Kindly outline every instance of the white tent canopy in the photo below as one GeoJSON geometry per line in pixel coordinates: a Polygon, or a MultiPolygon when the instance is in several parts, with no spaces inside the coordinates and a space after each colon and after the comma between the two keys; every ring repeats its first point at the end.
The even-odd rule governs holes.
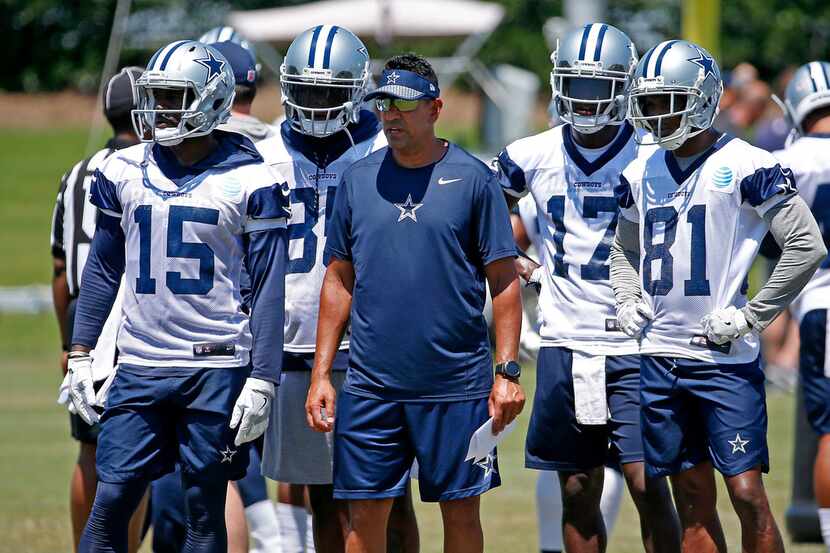
{"type": "Polygon", "coordinates": [[[468,0],[326,0],[297,6],[234,12],[229,13],[228,23],[249,39],[258,42],[289,42],[300,32],[319,24],[329,24],[342,26],[363,37],[437,37],[488,34],[499,24],[504,15],[504,8],[497,4],[468,0]]]}

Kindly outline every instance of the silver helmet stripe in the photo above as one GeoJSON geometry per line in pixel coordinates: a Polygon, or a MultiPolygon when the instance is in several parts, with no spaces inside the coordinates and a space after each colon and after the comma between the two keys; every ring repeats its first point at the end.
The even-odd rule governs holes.
{"type": "Polygon", "coordinates": [[[809,69],[809,73],[812,83],[814,92],[830,89],[830,83],[826,74],[823,69],[822,64],[818,62],[812,62],[808,64],[809,69]]]}

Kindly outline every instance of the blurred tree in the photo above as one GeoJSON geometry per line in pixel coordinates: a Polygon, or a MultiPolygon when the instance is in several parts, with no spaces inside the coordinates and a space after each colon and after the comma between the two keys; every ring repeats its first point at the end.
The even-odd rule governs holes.
{"type": "Polygon", "coordinates": [[[730,68],[743,61],[749,61],[758,67],[762,77],[770,79],[788,65],[799,65],[815,59],[827,59],[830,55],[830,2],[823,0],[724,0],[722,7],[723,18],[722,25],[722,66],[730,68]]]}
{"type": "MultiPolygon", "coordinates": [[[[115,0],[0,0],[0,33],[4,36],[7,68],[0,76],[0,89],[19,91],[57,90],[69,87],[90,91],[95,89],[105,54],[115,6],[115,0]]],[[[727,68],[747,60],[758,66],[764,77],[771,77],[786,66],[830,56],[830,3],[826,0],[722,0],[722,66],[727,68]]],[[[197,36],[205,30],[220,23],[229,9],[251,9],[300,4],[305,0],[133,0],[128,39],[120,62],[143,64],[150,51],[160,45],[159,37],[169,35],[169,41],[181,36],[197,36]]],[[[562,0],[490,0],[502,4],[506,10],[505,20],[482,49],[480,56],[486,64],[509,63],[534,71],[545,83],[548,79],[550,53],[540,30],[548,18],[562,15],[562,0]]],[[[631,36],[641,54],[660,40],[678,35],[680,31],[680,0],[614,0],[608,3],[608,22],[618,26],[631,36]]],[[[451,53],[458,40],[436,40],[394,44],[395,51],[412,47],[429,56],[451,53]]],[[[374,45],[370,39],[369,46],[378,57],[391,53],[374,45]]]]}

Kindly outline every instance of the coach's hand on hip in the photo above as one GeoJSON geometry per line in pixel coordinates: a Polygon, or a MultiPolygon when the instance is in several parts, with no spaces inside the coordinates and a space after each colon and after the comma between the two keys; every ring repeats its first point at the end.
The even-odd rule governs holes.
{"type": "Polygon", "coordinates": [[[523,390],[517,379],[510,378],[501,374],[496,374],[494,382],[489,398],[489,413],[493,418],[493,433],[498,434],[519,415],[523,408],[525,401],[525,395],[523,390]]]}
{"type": "Polygon", "coordinates": [[[330,378],[324,377],[312,376],[306,403],[307,420],[310,427],[319,432],[328,432],[333,430],[334,426],[334,419],[336,396],[336,392],[331,382],[330,378]]]}

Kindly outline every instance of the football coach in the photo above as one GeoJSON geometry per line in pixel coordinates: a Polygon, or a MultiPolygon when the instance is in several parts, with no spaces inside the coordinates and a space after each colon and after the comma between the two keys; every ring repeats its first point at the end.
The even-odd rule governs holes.
{"type": "Polygon", "coordinates": [[[497,434],[519,414],[525,401],[516,360],[521,326],[520,288],[513,262],[516,252],[507,208],[495,175],[480,161],[456,145],[436,137],[434,126],[443,108],[437,78],[429,62],[416,54],[405,54],[388,59],[376,90],[365,97],[375,101],[389,146],[355,163],[343,174],[328,225],[325,254],[328,264],[321,293],[315,360],[306,407],[309,424],[319,431],[334,431],[334,496],[349,501],[350,527],[346,549],[347,553],[384,553],[387,521],[393,498],[404,494],[414,459],[418,464],[421,499],[440,503],[444,526],[444,551],[450,553],[482,553],[484,540],[479,517],[479,495],[500,484],[495,449],[483,457],[466,458],[472,434],[491,417],[497,434]],[[351,326],[349,369],[339,398],[330,382],[332,362],[350,318],[351,326]],[[485,285],[489,285],[493,303],[495,334],[495,376],[485,317],[485,285]]]}

